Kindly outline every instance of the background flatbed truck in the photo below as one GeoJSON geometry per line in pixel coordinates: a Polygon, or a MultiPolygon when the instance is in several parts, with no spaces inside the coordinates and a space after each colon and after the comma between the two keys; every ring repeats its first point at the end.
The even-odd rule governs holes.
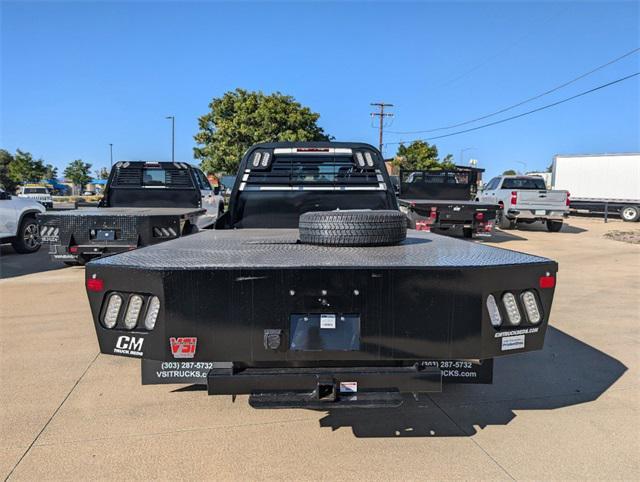
{"type": "Polygon", "coordinates": [[[554,292],[557,263],[548,259],[416,231],[407,234],[405,216],[398,211],[395,197],[379,151],[365,143],[279,143],[254,145],[243,158],[227,212],[210,231],[90,262],[86,270],[87,290],[101,353],[142,358],[143,383],[206,383],[209,394],[251,394],[250,403],[257,407],[284,407],[395,406],[403,402],[400,394],[441,391],[443,381],[490,382],[492,358],[542,349],[554,292]]]}
{"type": "Polygon", "coordinates": [[[407,215],[410,228],[421,230],[435,230],[442,234],[462,233],[463,237],[471,239],[473,235],[484,236],[491,236],[498,208],[495,203],[482,203],[474,200],[477,191],[478,175],[483,169],[460,167],[452,170],[428,171],[400,171],[398,201],[401,211],[407,215]]]}
{"type": "Polygon", "coordinates": [[[157,162],[118,162],[111,171],[100,207],[67,211],[51,211],[38,217],[42,241],[49,246],[49,253],[53,259],[61,260],[67,264],[84,264],[91,259],[134,249],[191,234],[201,228],[212,227],[216,219],[224,210],[222,197],[217,188],[213,189],[204,175],[200,170],[185,163],[157,162]]]}

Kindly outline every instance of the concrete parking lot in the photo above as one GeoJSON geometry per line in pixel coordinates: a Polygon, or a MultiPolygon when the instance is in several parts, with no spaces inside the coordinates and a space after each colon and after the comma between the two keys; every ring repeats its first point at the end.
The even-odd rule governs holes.
{"type": "Polygon", "coordinates": [[[4,246],[0,260],[0,375],[2,382],[2,434],[0,442],[0,474],[13,480],[60,479],[395,479],[640,479],[640,246],[604,238],[608,230],[640,231],[640,225],[572,217],[562,233],[548,233],[543,227],[531,226],[497,235],[486,243],[549,257],[559,262],[558,286],[544,351],[496,360],[493,385],[448,385],[443,393],[408,400],[398,409],[345,411],[257,410],[250,408],[245,397],[208,397],[204,391],[170,386],[140,386],[140,361],[99,354],[83,283],[83,268],[69,268],[49,263],[45,252],[20,257],[4,246]]]}

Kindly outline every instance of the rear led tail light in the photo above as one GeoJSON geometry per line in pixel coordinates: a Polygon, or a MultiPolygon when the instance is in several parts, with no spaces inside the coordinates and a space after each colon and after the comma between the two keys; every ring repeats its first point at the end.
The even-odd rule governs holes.
{"type": "Polygon", "coordinates": [[[519,325],[521,321],[521,315],[515,297],[512,293],[508,292],[503,295],[502,299],[509,321],[513,325],[519,325]]]}
{"type": "Polygon", "coordinates": [[[160,307],[160,301],[157,296],[153,296],[150,300],[144,322],[145,328],[149,330],[153,330],[159,313],[160,307]]]}
{"type": "Polygon", "coordinates": [[[477,212],[475,215],[475,219],[479,221],[483,220],[484,218],[484,213],[481,212],[477,212]]]}
{"type": "Polygon", "coordinates": [[[567,191],[566,198],[566,206],[570,207],[570,192],[567,191]]]}
{"type": "Polygon", "coordinates": [[[494,296],[490,294],[487,298],[486,303],[487,309],[489,313],[490,317],[491,324],[495,327],[499,327],[501,325],[502,321],[501,315],[496,301],[494,296]]]}
{"type": "Polygon", "coordinates": [[[125,316],[124,323],[126,328],[131,330],[136,326],[143,302],[142,297],[138,295],[133,295],[130,299],[128,304],[127,309],[125,316]]]}
{"type": "Polygon", "coordinates": [[[110,296],[105,313],[103,320],[103,323],[105,327],[110,329],[114,327],[116,324],[122,303],[122,298],[119,294],[114,294],[110,296]]]}
{"type": "Polygon", "coordinates": [[[73,254],[77,253],[78,251],[78,246],[72,246],[69,248],[69,252],[73,254]]]}
{"type": "Polygon", "coordinates": [[[541,315],[537,305],[536,298],[534,293],[530,291],[526,291],[521,294],[521,300],[526,312],[528,320],[533,324],[538,324],[541,320],[541,315]]]}
{"type": "Polygon", "coordinates": [[[517,204],[517,191],[512,191],[511,196],[510,204],[515,205],[517,204]]]}
{"type": "Polygon", "coordinates": [[[555,288],[555,277],[550,275],[544,275],[546,276],[541,276],[539,279],[539,287],[543,289],[555,288]]]}
{"type": "Polygon", "coordinates": [[[91,278],[86,280],[86,287],[88,291],[99,292],[103,291],[104,289],[104,282],[102,279],[96,278],[91,278]]]}

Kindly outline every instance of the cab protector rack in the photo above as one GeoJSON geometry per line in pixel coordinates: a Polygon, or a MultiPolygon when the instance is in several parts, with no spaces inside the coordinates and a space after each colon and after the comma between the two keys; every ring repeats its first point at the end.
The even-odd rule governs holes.
{"type": "Polygon", "coordinates": [[[212,230],[92,261],[86,267],[87,291],[101,353],[142,359],[142,383],[182,383],[207,385],[209,394],[251,394],[250,403],[257,407],[395,406],[403,400],[400,394],[439,391],[445,382],[491,383],[492,358],[542,349],[549,318],[558,266],[553,260],[420,231],[399,229],[397,202],[380,153],[365,143],[276,143],[253,146],[242,159],[228,210],[212,230]],[[315,234],[310,237],[297,228],[302,225],[315,234]]]}

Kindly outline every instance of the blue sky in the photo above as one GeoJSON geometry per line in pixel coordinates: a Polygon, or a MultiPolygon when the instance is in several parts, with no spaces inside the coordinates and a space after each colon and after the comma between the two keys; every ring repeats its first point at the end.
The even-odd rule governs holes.
{"type": "MultiPolygon", "coordinates": [[[[412,131],[447,125],[488,113],[546,90],[640,46],[639,2],[489,2],[355,3],[81,2],[1,2],[1,147],[12,151],[19,147],[61,168],[78,157],[98,167],[109,164],[109,142],[114,144],[114,159],[171,159],[170,124],[165,115],[176,115],[176,158],[191,161],[198,116],[206,113],[210,99],[237,87],[289,94],[321,115],[319,123],[337,139],[377,143],[377,130],[371,126],[369,102],[381,100],[395,104],[392,131],[412,131]]],[[[551,109],[497,126],[435,141],[442,154],[453,153],[457,160],[463,147],[465,161],[472,156],[491,174],[510,168],[533,170],[546,168],[555,153],[640,152],[640,82],[636,78],[551,109]]],[[[504,115],[512,114],[538,107],[640,70],[640,54],[636,54],[570,86],[504,115]]],[[[429,136],[389,133],[384,140],[389,143],[429,136]]],[[[396,146],[389,144],[384,155],[394,155],[396,146]]]]}

